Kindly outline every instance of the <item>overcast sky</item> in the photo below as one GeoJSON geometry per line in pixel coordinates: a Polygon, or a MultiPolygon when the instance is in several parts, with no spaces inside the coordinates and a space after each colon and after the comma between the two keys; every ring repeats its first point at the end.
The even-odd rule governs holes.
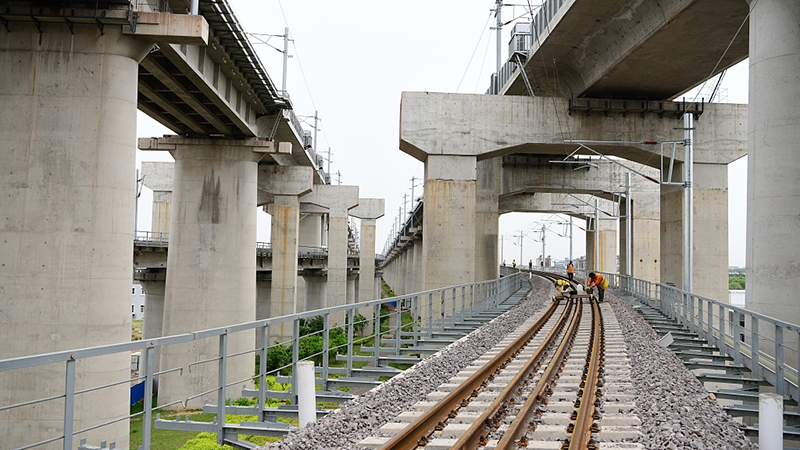
{"type": "MultiPolygon", "coordinates": [[[[316,0],[228,0],[246,32],[255,35],[250,39],[278,89],[282,86],[284,29],[288,27],[290,36],[287,86],[296,112],[306,123],[306,130],[313,130],[313,117],[316,109],[320,117],[317,150],[327,158],[329,147],[334,183],[359,185],[361,198],[386,198],[386,215],[377,222],[377,252],[382,250],[406,194],[410,200],[412,177],[419,185],[424,164],[398,150],[400,92],[417,91],[485,93],[496,64],[495,17],[493,0],[405,0],[401,2],[371,2],[316,0]]],[[[746,180],[746,157],[729,166],[730,265],[745,266],[746,180]]],[[[522,230],[541,229],[541,222],[555,219],[547,215],[514,213],[501,216],[502,249],[506,259],[519,258],[520,248],[512,237],[522,230]]],[[[730,103],[747,103],[747,60],[727,72],[722,85],[730,103]]],[[[552,225],[547,234],[547,254],[560,259],[569,256],[569,243],[563,226],[552,225]]],[[[159,136],[172,133],[140,112],[138,116],[138,137],[159,136]]],[[[523,233],[523,262],[541,255],[540,233],[523,233]]],[[[151,193],[144,189],[139,205],[138,229],[150,230],[151,193]]],[[[575,220],[573,254],[577,258],[586,253],[581,221],[575,220]]],[[[258,241],[268,241],[269,216],[259,211],[258,241]]],[[[170,160],[164,153],[137,151],[137,162],[170,160]]],[[[523,8],[506,6],[501,13],[504,23],[524,14],[523,8]]],[[[505,61],[511,24],[503,27],[502,48],[505,61]]],[[[418,184],[415,195],[422,193],[418,184]]]]}

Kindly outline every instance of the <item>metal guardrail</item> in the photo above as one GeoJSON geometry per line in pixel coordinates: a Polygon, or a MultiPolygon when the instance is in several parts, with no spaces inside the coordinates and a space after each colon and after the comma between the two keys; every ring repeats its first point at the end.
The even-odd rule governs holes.
{"type": "Polygon", "coordinates": [[[800,388],[798,384],[798,362],[800,358],[800,347],[792,347],[787,340],[796,345],[800,340],[800,326],[689,292],[666,284],[652,282],[623,275],[600,272],[609,279],[610,286],[632,294],[641,302],[660,311],[698,335],[710,344],[719,348],[722,354],[732,357],[735,364],[742,364],[750,370],[753,378],[765,380],[774,386],[778,394],[800,400],[800,388]]]}
{"type": "MultiPolygon", "coordinates": [[[[336,374],[348,377],[354,373],[354,361],[365,359],[354,355],[354,346],[371,340],[373,352],[370,361],[377,367],[382,356],[390,352],[400,356],[405,350],[398,344],[414,346],[422,340],[452,324],[494,308],[518,291],[522,284],[522,277],[518,274],[500,279],[449,287],[379,300],[341,306],[178,335],[115,344],[0,360],[0,373],[55,364],[64,364],[63,393],[15,404],[0,403],[0,412],[13,421],[14,412],[26,407],[53,402],[61,406],[63,428],[45,440],[26,444],[23,448],[38,448],[48,443],[61,441],[65,450],[73,450],[73,439],[65,439],[66,435],[77,436],[82,430],[73,431],[74,410],[69,405],[75,405],[86,392],[125,387],[132,381],[145,382],[145,399],[151,399],[157,378],[181,376],[181,367],[163,367],[155,373],[153,360],[163,348],[195,341],[210,340],[219,342],[217,355],[195,355],[195,364],[217,364],[220,375],[215,388],[197,393],[190,398],[217,393],[218,405],[205,405],[204,411],[217,414],[216,423],[156,420],[156,428],[217,432],[217,443],[222,444],[225,437],[236,436],[236,425],[225,423],[225,414],[247,414],[257,416],[262,425],[266,425],[268,414],[266,399],[286,395],[295,406],[298,394],[290,388],[297,385],[297,365],[299,361],[322,358],[322,364],[316,368],[323,393],[329,390],[329,375],[336,374]],[[122,353],[129,355],[141,351],[143,372],[138,378],[118,380],[98,386],[87,386],[89,380],[83,380],[81,390],[76,390],[76,379],[81,379],[80,367],[91,365],[91,360],[102,356],[122,353]],[[257,333],[261,343],[268,342],[270,327],[288,323],[293,331],[291,341],[282,343],[291,350],[292,360],[289,366],[267,371],[268,354],[279,344],[257,347],[236,355],[227,353],[227,341],[237,333],[257,333]],[[234,356],[241,357],[260,355],[260,366],[253,380],[258,380],[258,390],[242,392],[256,399],[255,407],[227,406],[223,392],[227,389],[241,385],[242,381],[225,384],[226,362],[234,356]],[[320,353],[300,358],[300,320],[323,317],[324,328],[315,334],[322,335],[323,347],[320,353]],[[346,316],[347,345],[331,347],[331,318],[333,314],[346,316]],[[291,369],[289,392],[268,391],[266,377],[291,369]],[[330,352],[344,353],[344,367],[330,367],[330,352]],[[380,319],[394,315],[394,328],[381,332],[380,319]],[[402,324],[402,313],[417,319],[406,325],[402,324]],[[372,316],[359,324],[355,321],[359,314],[372,316]],[[363,325],[366,333],[356,337],[358,325],[363,325]],[[388,311],[381,308],[389,302],[395,304],[388,311]]],[[[176,402],[165,404],[160,401],[154,408],[150,401],[143,401],[143,412],[120,417],[109,418],[107,422],[92,425],[90,429],[97,429],[136,417],[143,416],[142,450],[151,448],[152,416],[176,402]]],[[[0,392],[8,388],[0,386],[0,392]]]]}

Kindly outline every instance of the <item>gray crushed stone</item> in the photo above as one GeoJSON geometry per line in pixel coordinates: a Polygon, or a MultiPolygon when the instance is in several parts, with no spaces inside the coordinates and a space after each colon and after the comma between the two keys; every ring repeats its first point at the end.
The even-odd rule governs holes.
{"type": "MultiPolygon", "coordinates": [[[[701,384],[671,351],[656,345],[657,335],[629,305],[609,292],[605,299],[612,307],[622,328],[632,367],[632,374],[642,425],[643,437],[638,441],[648,449],[693,450],[716,449],[757,449],[738,428],[737,424],[711,399],[701,384]]],[[[267,450],[359,449],[358,442],[369,436],[380,435],[379,428],[420,400],[488,350],[537,311],[549,304],[554,292],[552,284],[543,278],[535,277],[531,280],[532,290],[519,305],[465,337],[374,389],[345,404],[308,427],[290,433],[280,441],[260,448],[267,450]]]]}

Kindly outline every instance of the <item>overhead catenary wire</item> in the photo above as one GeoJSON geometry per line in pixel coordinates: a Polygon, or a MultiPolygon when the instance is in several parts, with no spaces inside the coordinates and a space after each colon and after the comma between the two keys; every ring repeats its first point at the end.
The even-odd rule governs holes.
{"type": "Polygon", "coordinates": [[[482,40],[488,24],[492,16],[490,12],[487,17],[486,23],[483,25],[481,34],[478,40],[467,65],[459,83],[455,91],[458,92],[466,76],[473,59],[478,48],[482,40]]]}

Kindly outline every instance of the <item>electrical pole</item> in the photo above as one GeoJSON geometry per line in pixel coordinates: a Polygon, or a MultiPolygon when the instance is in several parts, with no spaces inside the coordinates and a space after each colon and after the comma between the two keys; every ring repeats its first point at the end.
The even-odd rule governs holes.
{"type": "Polygon", "coordinates": [[[570,262],[573,261],[573,218],[574,217],[570,216],[569,229],[569,239],[570,237],[569,243],[570,241],[569,260],[570,262]]]}
{"type": "Polygon", "coordinates": [[[626,172],[626,199],[625,204],[626,210],[625,214],[626,222],[626,243],[625,250],[626,260],[625,275],[632,276],[632,245],[631,241],[632,235],[632,225],[631,202],[631,172],[626,172]]]}
{"type": "Polygon", "coordinates": [[[285,29],[284,39],[283,62],[282,87],[282,94],[285,98],[286,94],[287,73],[288,59],[288,53],[289,33],[289,29],[287,26],[285,29]]]}
{"type": "Polygon", "coordinates": [[[319,111],[315,110],[314,121],[314,129],[313,144],[313,148],[315,157],[316,159],[317,151],[317,139],[318,117],[318,112],[319,111]]]}
{"type": "Polygon", "coordinates": [[[595,198],[594,225],[594,230],[595,234],[594,239],[594,272],[599,271],[599,225],[598,202],[598,198],[595,198]]]}
{"type": "MultiPolygon", "coordinates": [[[[496,0],[496,44],[497,48],[496,61],[496,73],[498,77],[500,73],[501,67],[501,40],[502,38],[501,33],[503,24],[502,22],[501,13],[503,2],[502,0],[496,0]]],[[[498,90],[499,88],[499,78],[498,79],[498,90]]]]}
{"type": "Polygon", "coordinates": [[[542,226],[542,261],[541,266],[545,268],[546,260],[546,234],[545,236],[546,228],[544,224],[542,226]]]}

